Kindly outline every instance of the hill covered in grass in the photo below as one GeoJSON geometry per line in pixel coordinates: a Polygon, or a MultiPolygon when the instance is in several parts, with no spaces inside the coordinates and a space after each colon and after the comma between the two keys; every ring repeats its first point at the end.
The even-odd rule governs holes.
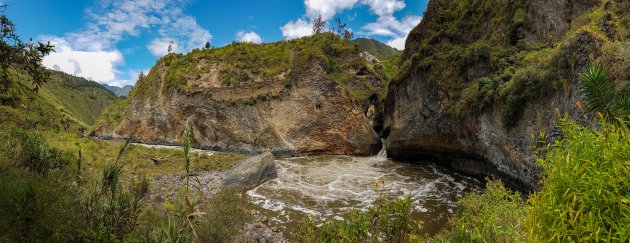
{"type": "Polygon", "coordinates": [[[104,109],[119,99],[118,97],[95,82],[60,72],[54,70],[49,80],[36,90],[29,81],[29,77],[25,74],[12,71],[10,77],[13,81],[9,91],[3,97],[0,107],[0,114],[7,119],[0,121],[3,126],[14,125],[29,128],[51,128],[68,130],[72,128],[86,128],[92,125],[104,109]]]}
{"type": "Polygon", "coordinates": [[[130,85],[127,85],[123,87],[111,86],[106,84],[102,84],[103,87],[108,90],[120,97],[124,97],[128,96],[129,92],[133,89],[134,86],[130,85]]]}
{"type": "Polygon", "coordinates": [[[402,52],[386,44],[376,40],[368,38],[358,38],[352,41],[352,43],[356,44],[361,51],[367,52],[374,56],[380,60],[391,59],[402,52]]]}
{"type": "Polygon", "coordinates": [[[369,154],[378,149],[378,136],[372,128],[378,122],[373,122],[382,108],[381,104],[387,93],[388,77],[381,63],[372,63],[363,58],[358,47],[334,34],[327,33],[293,40],[264,44],[236,43],[220,48],[195,50],[187,54],[169,54],[159,60],[144,79],[139,81],[124,104],[116,104],[117,109],[108,109],[94,128],[95,136],[123,138],[135,132],[141,142],[179,144],[183,128],[186,123],[191,125],[196,146],[221,150],[256,152],[271,149],[277,154],[369,154]]]}

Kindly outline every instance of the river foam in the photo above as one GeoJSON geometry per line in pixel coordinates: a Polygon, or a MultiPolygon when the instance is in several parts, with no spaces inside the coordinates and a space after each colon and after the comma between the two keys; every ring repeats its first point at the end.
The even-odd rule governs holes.
{"type": "MultiPolygon", "coordinates": [[[[352,210],[365,210],[385,195],[400,197],[410,196],[415,205],[414,217],[424,221],[430,225],[434,222],[442,225],[456,206],[456,200],[472,188],[479,188],[481,184],[478,180],[441,168],[430,162],[413,164],[392,161],[382,157],[321,156],[281,159],[275,160],[279,177],[247,192],[253,203],[265,210],[271,221],[282,227],[289,227],[304,219],[306,215],[314,215],[326,218],[340,216],[352,210]]],[[[429,226],[427,232],[431,233],[442,226],[429,226]]]]}

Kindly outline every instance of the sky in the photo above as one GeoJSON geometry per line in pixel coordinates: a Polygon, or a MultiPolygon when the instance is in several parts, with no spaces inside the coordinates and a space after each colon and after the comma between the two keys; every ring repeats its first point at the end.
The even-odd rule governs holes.
{"type": "Polygon", "coordinates": [[[339,18],[350,27],[356,37],[374,38],[398,49],[403,49],[406,37],[410,30],[419,23],[429,0],[233,0],[227,1],[209,0],[1,0],[0,4],[9,4],[4,13],[15,23],[17,32],[24,41],[30,39],[55,44],[55,52],[44,58],[43,66],[86,78],[97,82],[116,86],[133,85],[141,71],[147,73],[157,60],[168,52],[169,43],[173,42],[173,52],[186,53],[195,48],[202,48],[208,40],[212,46],[219,47],[238,42],[266,43],[312,35],[311,20],[319,15],[333,27],[333,19],[339,18]]]}

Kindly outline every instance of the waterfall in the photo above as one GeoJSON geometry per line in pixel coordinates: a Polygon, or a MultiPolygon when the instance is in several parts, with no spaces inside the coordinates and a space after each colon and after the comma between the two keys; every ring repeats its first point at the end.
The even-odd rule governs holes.
{"type": "Polygon", "coordinates": [[[377,156],[381,158],[387,158],[387,153],[386,149],[385,144],[386,139],[385,138],[381,138],[382,145],[382,149],[379,152],[377,156]]]}

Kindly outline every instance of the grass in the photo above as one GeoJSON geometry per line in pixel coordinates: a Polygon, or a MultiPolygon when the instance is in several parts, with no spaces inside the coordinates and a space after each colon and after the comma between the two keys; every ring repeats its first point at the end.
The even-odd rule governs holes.
{"type": "MultiPolygon", "coordinates": [[[[368,92],[372,94],[379,93],[379,97],[384,98],[385,91],[379,91],[386,88],[385,77],[381,69],[377,70],[360,57],[358,47],[346,41],[335,35],[326,33],[313,36],[278,42],[261,44],[245,43],[233,43],[224,47],[199,50],[194,50],[186,55],[170,54],[159,60],[146,78],[137,84],[130,97],[146,98],[152,95],[151,91],[162,81],[164,86],[163,93],[168,95],[175,91],[182,92],[196,92],[188,87],[189,81],[197,80],[214,68],[219,74],[220,88],[207,88],[203,91],[214,99],[244,101],[248,102],[252,99],[275,96],[279,95],[276,90],[291,86],[291,82],[299,77],[315,63],[319,62],[326,70],[328,78],[338,83],[352,94],[368,92]],[[382,85],[374,87],[366,81],[354,78],[351,74],[347,73],[350,68],[367,70],[367,74],[380,81],[382,85]],[[243,92],[254,94],[246,97],[241,97],[243,92]],[[223,97],[225,92],[229,93],[228,97],[223,97]],[[164,73],[164,79],[158,73],[164,73]]],[[[353,98],[360,99],[365,99],[364,94],[353,98]]]]}
{"type": "Polygon", "coordinates": [[[0,116],[4,118],[0,120],[0,125],[5,127],[14,126],[30,129],[51,129],[69,131],[75,131],[86,129],[92,125],[103,109],[118,99],[117,97],[94,82],[62,73],[54,72],[51,76],[51,80],[40,87],[38,92],[33,92],[34,87],[30,84],[26,75],[10,70],[10,77],[13,81],[7,93],[0,95],[0,116]]]}
{"type": "Polygon", "coordinates": [[[526,202],[522,200],[521,195],[506,188],[500,180],[488,180],[484,192],[474,191],[464,196],[458,203],[458,208],[443,230],[436,235],[430,238],[430,241],[445,242],[527,242],[527,236],[524,231],[524,221],[526,210],[526,202]]]}
{"type": "MultiPolygon", "coordinates": [[[[242,192],[231,189],[226,189],[211,199],[201,211],[193,194],[175,198],[170,204],[173,208],[161,208],[147,202],[145,197],[150,190],[147,178],[152,175],[184,172],[183,150],[152,149],[131,145],[128,141],[100,141],[89,138],[81,138],[73,134],[53,132],[29,132],[17,128],[0,132],[4,141],[0,147],[0,192],[3,196],[0,201],[0,241],[25,241],[29,242],[50,241],[97,241],[102,242],[123,241],[136,242],[157,241],[161,242],[170,240],[188,242],[199,239],[213,239],[217,242],[236,236],[240,228],[249,218],[249,204],[242,192]],[[165,159],[161,165],[144,164],[143,156],[177,156],[172,163],[165,159]],[[81,170],[68,162],[80,159],[81,170]]],[[[189,158],[191,173],[196,170],[195,164],[204,164],[204,169],[213,168],[214,155],[205,157],[191,152],[189,158]]],[[[217,158],[223,158],[222,168],[227,169],[226,163],[233,163],[247,156],[219,153],[217,158]]]]}
{"type": "Polygon", "coordinates": [[[576,80],[575,69],[579,62],[578,58],[587,58],[589,62],[610,68],[618,87],[623,88],[628,78],[628,60],[621,57],[629,51],[621,46],[628,46],[629,28],[624,24],[630,21],[623,9],[627,9],[627,3],[616,3],[605,1],[594,5],[593,9],[575,20],[565,35],[556,37],[524,38],[534,32],[531,21],[527,14],[527,1],[514,1],[507,4],[493,4],[489,1],[460,1],[455,4],[451,1],[441,0],[432,2],[434,7],[439,6],[431,19],[424,20],[420,27],[413,30],[410,35],[410,48],[406,50],[400,63],[401,71],[394,78],[392,82],[400,82],[420,75],[444,94],[440,109],[443,114],[456,118],[480,113],[488,109],[498,109],[504,127],[509,129],[517,124],[524,108],[528,103],[542,100],[559,92],[568,92],[569,85],[576,80]]]}
{"type": "Polygon", "coordinates": [[[563,140],[556,142],[541,150],[548,155],[544,159],[540,159],[538,163],[543,169],[543,188],[532,196],[529,201],[532,206],[527,210],[526,227],[534,240],[545,241],[609,241],[622,242],[630,240],[630,181],[628,177],[630,173],[630,131],[622,124],[607,124],[602,118],[599,130],[583,127],[572,121],[564,121],[562,127],[565,132],[563,140]]]}
{"type": "MultiPolygon", "coordinates": [[[[73,154],[78,153],[79,145],[83,148],[82,163],[86,173],[96,174],[96,173],[114,160],[111,155],[118,154],[119,148],[124,145],[124,141],[108,140],[98,140],[88,137],[81,137],[75,134],[49,131],[41,133],[51,146],[73,154]]],[[[150,148],[131,144],[124,155],[125,164],[123,168],[123,173],[128,175],[132,174],[143,175],[150,179],[162,174],[173,174],[185,171],[184,152],[179,149],[166,149],[150,148]]],[[[224,171],[229,169],[239,161],[248,157],[242,154],[217,152],[210,156],[204,153],[191,153],[190,158],[192,161],[191,172],[196,172],[213,170],[218,171],[224,171]]]]}

